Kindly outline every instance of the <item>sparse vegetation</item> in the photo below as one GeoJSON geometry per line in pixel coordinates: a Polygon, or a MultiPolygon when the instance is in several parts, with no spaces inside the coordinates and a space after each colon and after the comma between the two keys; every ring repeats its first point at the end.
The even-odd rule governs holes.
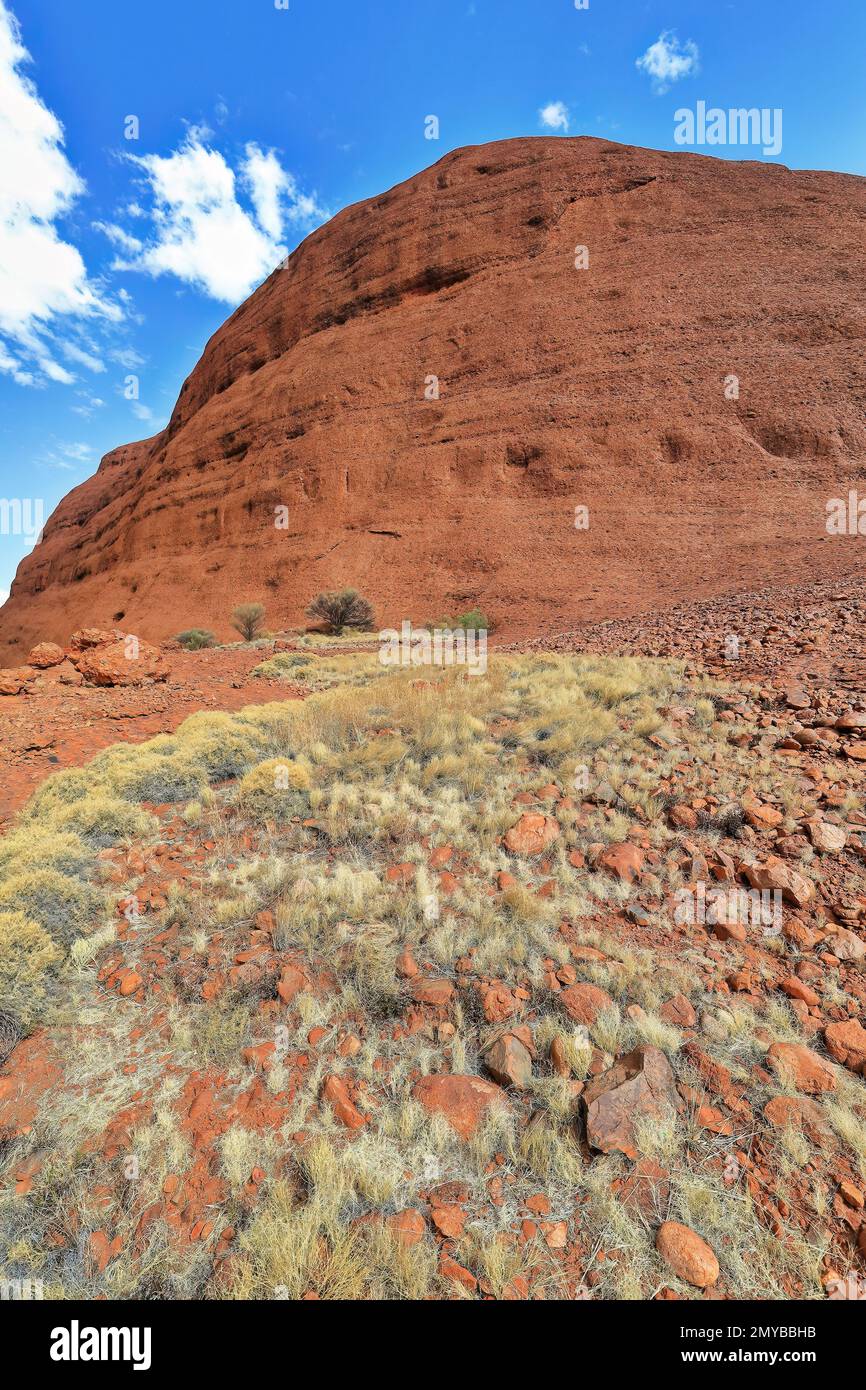
{"type": "MultiPolygon", "coordinates": [[[[215,634],[209,630],[194,628],[182,632],[177,635],[175,640],[187,650],[192,651],[214,648],[217,644],[215,634]]],[[[236,615],[240,610],[235,610],[236,615]]]]}
{"type": "Polygon", "coordinates": [[[251,642],[260,634],[263,628],[265,615],[265,607],[260,603],[251,602],[238,605],[233,611],[231,617],[231,625],[240,634],[244,641],[251,642]]]}
{"type": "MultiPolygon", "coordinates": [[[[7,1029],[10,1023],[14,1031],[11,1035],[27,1033],[40,1015],[45,1003],[49,974],[62,958],[62,953],[44,927],[26,917],[22,911],[0,911],[0,1016],[5,1016],[7,1029]]],[[[0,1050],[4,1044],[0,1038],[0,1050]]]]}
{"type": "Polygon", "coordinates": [[[491,634],[495,629],[495,625],[484,612],[476,607],[458,616],[444,617],[425,625],[431,629],[454,630],[461,628],[465,630],[478,632],[485,631],[491,634]]]}
{"type": "Polygon", "coordinates": [[[374,623],[374,612],[371,604],[355,588],[347,588],[337,591],[323,592],[316,596],[307,608],[307,615],[314,622],[321,623],[330,634],[340,635],[348,628],[364,631],[370,630],[374,623]]]}
{"type": "MultiPolygon", "coordinates": [[[[695,1294],[659,1257],[653,1232],[664,1219],[684,1221],[718,1255],[723,1290],[740,1297],[821,1296],[822,1235],[781,1216],[772,1227],[743,1179],[724,1178],[729,1153],[773,1155],[788,1211],[803,1212],[800,1172],[810,1165],[810,1211],[828,1210],[814,1144],[803,1127],[771,1130],[761,1117],[767,1100],[798,1096],[784,1070],[765,1083],[768,1039],[803,1041],[802,1021],[782,994],[747,999],[716,987],[740,963],[735,948],[699,928],[673,935],[669,896],[685,879],[682,833],[669,819],[676,781],[700,763],[714,768],[714,795],[700,828],[706,853],[744,823],[725,809],[742,801],[745,773],[759,793],[769,777],[730,747],[725,720],[669,722],[685,697],[678,664],[553,654],[496,656],[483,678],[384,670],[373,652],[341,653],[323,645],[320,653],[280,652],[256,669],[307,686],[308,698],[231,713],[202,713],[141,747],[121,745],[47,781],[0,846],[0,1029],[17,1038],[41,1019],[62,1042],[65,1074],[3,1165],[40,1158],[27,1194],[0,1182],[1,1266],[10,1277],[34,1267],[58,1296],[289,1298],[474,1297],[480,1287],[498,1297],[650,1297],[662,1287],[695,1294]],[[658,1054],[689,1103],[633,1116],[634,1153],[653,1178],[637,1206],[635,1160],[588,1145],[585,1089],[636,1047],[658,1054]],[[506,1037],[529,1040],[529,1078],[504,1088],[465,1137],[418,1095],[421,1080],[456,1075],[489,1084],[491,1049],[506,1037]],[[56,1244],[57,1212],[80,1211],[86,1230],[117,1232],[122,1250],[100,1271],[80,1243],[56,1244]],[[104,1137],[120,1112],[142,1169],[133,1190],[119,1193],[104,1137]],[[634,845],[645,860],[639,889],[602,867],[598,853],[634,845]],[[548,826],[544,850],[503,842],[524,815],[548,826]],[[585,1026],[571,987],[595,990],[585,1026]],[[130,893],[147,909],[129,921],[116,908],[130,893]],[[731,1078],[705,1096],[707,1068],[731,1078]],[[161,1027],[141,1026],[155,1009],[161,1027]]],[[[853,1174],[863,1173],[864,1085],[836,1065],[837,1089],[820,1103],[829,1136],[853,1174]]]]}

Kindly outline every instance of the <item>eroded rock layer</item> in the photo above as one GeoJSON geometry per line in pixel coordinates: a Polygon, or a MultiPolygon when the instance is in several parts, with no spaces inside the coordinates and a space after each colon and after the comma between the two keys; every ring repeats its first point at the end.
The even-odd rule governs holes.
{"type": "Polygon", "coordinates": [[[8,664],[40,640],[64,641],[77,626],[118,624],[157,640],[194,625],[229,636],[228,613],[240,601],[265,601],[271,629],[298,621],[317,590],[353,582],[373,600],[380,623],[421,620],[479,605],[515,636],[762,585],[856,572],[866,541],[825,531],[826,501],[866,487],[864,179],[632,148],[593,139],[536,138],[462,149],[379,198],[348,208],[311,236],[223,325],[184,384],[169,425],[158,436],[107,454],[97,474],[66,497],[45,527],[44,540],[22,564],[0,619],[0,658],[8,664]],[[589,529],[575,527],[575,507],[588,507],[589,529]],[[589,268],[575,268],[576,247],[588,247],[589,268]]]}

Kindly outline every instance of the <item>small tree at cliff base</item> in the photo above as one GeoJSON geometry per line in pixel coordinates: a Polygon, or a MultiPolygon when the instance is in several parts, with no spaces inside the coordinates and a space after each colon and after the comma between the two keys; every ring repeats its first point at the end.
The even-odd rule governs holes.
{"type": "Polygon", "coordinates": [[[307,609],[308,617],[324,626],[328,632],[338,635],[347,627],[365,630],[371,629],[374,621],[374,612],[371,604],[353,588],[347,588],[339,591],[320,593],[310,604],[307,609]]]}
{"type": "Polygon", "coordinates": [[[238,606],[232,612],[231,621],[233,628],[238,631],[245,641],[252,641],[260,634],[263,624],[265,613],[265,607],[259,603],[246,603],[238,606]]]}

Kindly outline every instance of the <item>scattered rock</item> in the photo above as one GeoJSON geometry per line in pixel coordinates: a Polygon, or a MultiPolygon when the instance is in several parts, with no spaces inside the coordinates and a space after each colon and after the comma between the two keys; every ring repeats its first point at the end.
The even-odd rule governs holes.
{"type": "Polygon", "coordinates": [[[423,1077],[416,1083],[413,1094],[428,1112],[441,1114],[462,1138],[469,1139],[475,1131],[491,1106],[506,1103],[502,1089],[476,1075],[450,1074],[436,1074],[423,1077]]]}
{"type": "Polygon", "coordinates": [[[591,1027],[604,1009],[613,1007],[613,1000],[603,989],[589,983],[577,983],[562,991],[559,997],[568,1014],[576,1023],[591,1027]]]}
{"type": "Polygon", "coordinates": [[[628,883],[636,881],[640,876],[644,862],[644,855],[638,846],[630,842],[626,842],[608,846],[598,858],[598,867],[602,868],[621,881],[628,883]]]}
{"type": "Polygon", "coordinates": [[[784,900],[800,908],[808,906],[815,897],[815,886],[811,881],[791,868],[780,858],[772,856],[763,865],[746,866],[744,871],[751,887],[761,890],[780,890],[784,900]]]}
{"type": "Polygon", "coordinates": [[[690,1228],[675,1221],[666,1221],[659,1228],[656,1239],[656,1247],[661,1257],[679,1278],[698,1288],[706,1288],[715,1284],[720,1274],[718,1259],[710,1246],[690,1228]]]}
{"type": "Polygon", "coordinates": [[[866,943],[851,931],[845,928],[839,928],[826,939],[825,944],[839,960],[848,962],[859,963],[866,959],[866,943]]]}
{"type": "Polygon", "coordinates": [[[28,667],[21,667],[17,668],[0,668],[0,695],[15,696],[26,690],[34,678],[35,672],[28,667]]]}
{"type": "Polygon", "coordinates": [[[837,1080],[831,1065],[816,1053],[804,1045],[779,1042],[770,1047],[767,1054],[768,1064],[784,1082],[794,1085],[797,1090],[808,1095],[837,1090],[837,1080]]]}
{"type": "Polygon", "coordinates": [[[417,1208],[410,1208],[393,1214],[387,1218],[386,1224],[400,1244],[411,1249],[422,1241],[426,1233],[426,1224],[422,1214],[417,1208]]]}
{"type": "Polygon", "coordinates": [[[677,1091],[672,1070],[665,1054],[655,1047],[642,1045],[616,1062],[613,1067],[588,1084],[584,1092],[587,1138],[591,1147],[606,1153],[617,1149],[631,1159],[636,1159],[635,1125],[639,1122],[666,1124],[674,1113],[683,1110],[683,1103],[677,1091]]]}
{"type": "Polygon", "coordinates": [[[411,988],[412,997],[415,1002],[436,1007],[444,1007],[448,1005],[454,994],[454,986],[449,980],[437,978],[431,979],[416,979],[411,988]]]}
{"type": "Polygon", "coordinates": [[[487,1051],[484,1058],[486,1068],[497,1083],[502,1086],[510,1086],[522,1090],[528,1088],[532,1075],[532,1060],[530,1052],[522,1042],[512,1034],[505,1034],[496,1040],[487,1051]]]}
{"type": "Polygon", "coordinates": [[[66,655],[63,648],[54,643],[46,642],[39,644],[33,648],[28,657],[28,664],[39,669],[45,669],[59,665],[64,662],[66,655]]]}
{"type": "Polygon", "coordinates": [[[324,1099],[329,1103],[336,1117],[347,1129],[356,1130],[364,1126],[366,1120],[352,1101],[346,1084],[342,1078],[331,1074],[324,1083],[322,1094],[324,1099]]]}
{"type": "Polygon", "coordinates": [[[768,1122],[776,1128],[784,1128],[789,1125],[802,1127],[810,1140],[818,1146],[827,1147],[832,1143],[833,1133],[822,1109],[815,1101],[800,1097],[779,1096],[772,1099],[764,1107],[763,1112],[768,1122]]]}
{"type": "Polygon", "coordinates": [[[678,994],[667,1001],[660,1009],[660,1015],[664,1020],[682,1028],[693,1028],[697,1022],[697,1015],[689,1000],[682,994],[678,994]]]}
{"type": "Polygon", "coordinates": [[[86,628],[75,631],[70,639],[70,647],[72,651],[78,653],[92,648],[111,643],[121,635],[114,632],[109,632],[95,628],[86,628]]]}
{"type": "Polygon", "coordinates": [[[169,673],[168,666],[159,649],[137,639],[125,638],[87,647],[73,660],[84,680],[93,685],[105,687],[117,687],[138,686],[165,681],[169,673]]]}
{"type": "Polygon", "coordinates": [[[851,1070],[866,1075],[866,1032],[858,1020],[852,1019],[847,1022],[834,1023],[827,1026],[824,1032],[824,1039],[828,1050],[834,1059],[851,1070]]]}
{"type": "Polygon", "coordinates": [[[806,828],[813,846],[821,852],[830,853],[838,853],[845,849],[847,842],[847,835],[844,829],[829,822],[821,820],[810,822],[806,828]]]}
{"type": "Polygon", "coordinates": [[[290,1004],[298,994],[311,989],[311,982],[303,970],[292,964],[287,964],[284,968],[279,982],[277,986],[277,992],[283,1003],[290,1004]]]}
{"type": "Polygon", "coordinates": [[[514,827],[508,830],[504,838],[505,847],[512,853],[530,856],[540,854],[560,836],[560,828],[556,820],[538,813],[525,813],[514,827]]]}

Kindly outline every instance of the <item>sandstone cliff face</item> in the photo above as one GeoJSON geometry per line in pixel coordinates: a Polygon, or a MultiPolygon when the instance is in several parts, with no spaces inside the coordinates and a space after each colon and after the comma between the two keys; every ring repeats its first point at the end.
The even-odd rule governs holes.
{"type": "Polygon", "coordinates": [[[118,623],[153,640],[199,624],[229,637],[228,613],[241,600],[265,601],[271,629],[298,620],[318,589],[353,582],[375,602],[379,620],[390,625],[480,605],[512,635],[634,612],[689,597],[849,571],[862,563],[863,539],[826,536],[825,502],[865,483],[866,180],[631,148],[592,139],[536,138],[463,149],[379,198],[347,209],[318,231],[237,310],[209,343],[162,434],[106,455],[97,474],[65,498],[45,527],[44,540],[22,564],[0,619],[0,659],[12,661],[38,640],[65,640],[75,627],[118,623]],[[589,530],[574,527],[578,506],[589,508],[589,530]],[[726,397],[725,378],[739,377],[739,400],[726,397]],[[589,269],[574,268],[578,245],[589,250],[589,269]]]}

